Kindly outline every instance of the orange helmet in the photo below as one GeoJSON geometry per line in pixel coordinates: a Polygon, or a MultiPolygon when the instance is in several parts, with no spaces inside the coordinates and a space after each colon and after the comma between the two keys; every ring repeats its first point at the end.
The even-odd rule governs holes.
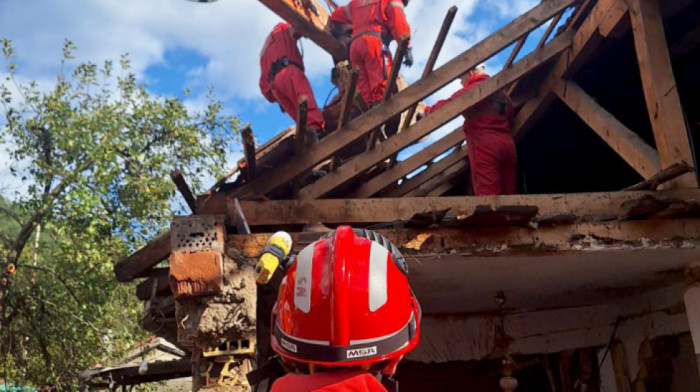
{"type": "Polygon", "coordinates": [[[420,307],[409,285],[405,260],[395,246],[385,238],[371,231],[342,226],[301,250],[288,269],[280,287],[277,301],[272,313],[271,345],[286,363],[319,365],[329,367],[379,364],[385,374],[393,374],[398,363],[404,355],[415,348],[419,341],[420,307]]]}

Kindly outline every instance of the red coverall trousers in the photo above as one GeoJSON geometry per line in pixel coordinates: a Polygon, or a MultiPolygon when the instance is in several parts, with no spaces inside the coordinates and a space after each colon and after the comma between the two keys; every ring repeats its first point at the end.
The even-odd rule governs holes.
{"type": "Polygon", "coordinates": [[[363,35],[354,39],[351,44],[349,56],[352,66],[359,68],[357,86],[365,102],[369,105],[371,105],[382,100],[386,89],[388,76],[391,71],[391,61],[390,56],[382,52],[382,43],[379,37],[372,35],[363,35]]]}
{"type": "Polygon", "coordinates": [[[483,129],[467,129],[466,124],[464,129],[474,191],[476,196],[507,194],[515,194],[517,190],[516,185],[516,169],[517,163],[515,142],[510,134],[499,130],[483,129]]]}
{"type": "Polygon", "coordinates": [[[296,374],[290,373],[279,379],[272,385],[271,392],[387,392],[377,379],[368,373],[357,370],[348,370],[346,371],[323,372],[312,375],[296,374]]]}
{"type": "Polygon", "coordinates": [[[309,82],[302,70],[295,66],[290,65],[279,72],[274,78],[272,84],[272,92],[276,100],[281,106],[285,113],[289,114],[297,123],[297,115],[298,101],[302,96],[306,96],[307,100],[307,128],[312,128],[318,130],[324,130],[324,121],[323,116],[317,104],[309,82]]]}

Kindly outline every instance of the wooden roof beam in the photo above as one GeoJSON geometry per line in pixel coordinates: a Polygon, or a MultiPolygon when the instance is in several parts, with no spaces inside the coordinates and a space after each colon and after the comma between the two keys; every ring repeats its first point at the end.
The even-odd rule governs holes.
{"type": "MultiPolygon", "coordinates": [[[[638,199],[646,195],[652,195],[658,199],[700,200],[700,190],[675,190],[674,191],[654,192],[646,191],[568,194],[538,195],[467,196],[459,197],[407,198],[341,199],[299,200],[239,201],[250,226],[271,225],[302,224],[322,222],[330,224],[361,224],[407,220],[417,213],[450,209],[451,213],[462,215],[471,214],[477,206],[488,205],[493,207],[518,205],[523,206],[537,206],[541,215],[556,213],[565,213],[577,216],[595,215],[604,216],[618,216],[622,202],[638,199]]],[[[230,204],[234,200],[229,197],[226,202],[230,204]]]]}
{"type": "MultiPolygon", "coordinates": [[[[672,67],[664,30],[663,19],[659,6],[658,0],[628,0],[635,44],[642,82],[650,119],[662,167],[668,167],[675,163],[683,163],[695,166],[684,115],[672,67]]],[[[690,173],[670,182],[671,186],[685,188],[698,188],[697,178],[694,173],[690,173]]]]}
{"type": "Polygon", "coordinates": [[[296,157],[287,164],[284,170],[279,170],[276,176],[267,176],[259,178],[255,181],[240,188],[234,194],[240,198],[252,195],[264,195],[282,185],[291,181],[319,163],[329,158],[338,151],[405,110],[422,99],[448,84],[470,69],[499,52],[561,11],[576,2],[576,0],[549,0],[542,3],[490,36],[399,93],[390,100],[373,108],[346,125],[342,131],[331,134],[310,148],[302,156],[296,157]]]}
{"type": "Polygon", "coordinates": [[[652,177],[661,170],[661,166],[658,153],[635,133],[628,128],[603,108],[578,85],[572,81],[561,80],[556,86],[555,91],[558,97],[590,127],[617,153],[634,169],[645,179],[652,177]]]}

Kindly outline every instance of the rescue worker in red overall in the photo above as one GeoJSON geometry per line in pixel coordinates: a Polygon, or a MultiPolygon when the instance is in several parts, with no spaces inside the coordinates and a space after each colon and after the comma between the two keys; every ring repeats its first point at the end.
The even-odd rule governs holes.
{"type": "MultiPolygon", "coordinates": [[[[463,127],[471,170],[474,191],[477,196],[489,195],[516,194],[516,165],[517,161],[515,144],[511,134],[513,122],[513,104],[505,92],[499,91],[463,113],[465,119],[463,127]]],[[[425,108],[425,114],[430,114],[451,101],[475,88],[490,77],[485,72],[485,67],[481,65],[469,71],[462,78],[463,88],[453,94],[449,99],[439,101],[435,105],[425,108]]]]}
{"type": "MultiPolygon", "coordinates": [[[[392,38],[397,41],[404,39],[410,40],[411,32],[404,13],[404,8],[410,0],[352,0],[348,5],[335,8],[330,20],[337,26],[352,24],[353,36],[349,49],[349,57],[351,65],[359,69],[357,87],[368,106],[372,107],[382,100],[387,84],[388,76],[391,72],[391,54],[387,46],[392,38]]],[[[410,67],[413,63],[412,51],[409,45],[403,63],[410,67]]]]}
{"type": "Polygon", "coordinates": [[[285,366],[291,371],[273,384],[271,392],[384,392],[397,390],[397,385],[391,378],[403,356],[415,348],[419,341],[420,307],[408,283],[406,262],[396,247],[385,238],[371,231],[342,226],[302,250],[288,268],[279,289],[277,301],[272,313],[271,346],[280,356],[285,366]]]}
{"type": "Polygon", "coordinates": [[[309,82],[304,73],[303,60],[295,42],[301,37],[288,23],[278,23],[266,40],[262,50],[260,59],[261,73],[259,85],[263,94],[268,101],[279,103],[283,111],[292,117],[296,123],[298,102],[303,95],[307,100],[307,129],[321,137],[324,130],[324,120],[321,112],[317,104],[309,82]]]}

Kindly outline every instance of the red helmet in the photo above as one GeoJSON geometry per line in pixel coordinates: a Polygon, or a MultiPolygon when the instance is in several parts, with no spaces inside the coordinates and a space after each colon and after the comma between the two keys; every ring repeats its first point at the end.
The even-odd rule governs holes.
{"type": "Polygon", "coordinates": [[[396,247],[385,238],[371,231],[343,226],[304,248],[289,267],[280,287],[277,302],[272,313],[271,347],[288,363],[321,365],[329,367],[367,365],[382,363],[384,374],[392,374],[403,355],[414,349],[419,341],[420,307],[408,283],[406,262],[396,247]]]}

